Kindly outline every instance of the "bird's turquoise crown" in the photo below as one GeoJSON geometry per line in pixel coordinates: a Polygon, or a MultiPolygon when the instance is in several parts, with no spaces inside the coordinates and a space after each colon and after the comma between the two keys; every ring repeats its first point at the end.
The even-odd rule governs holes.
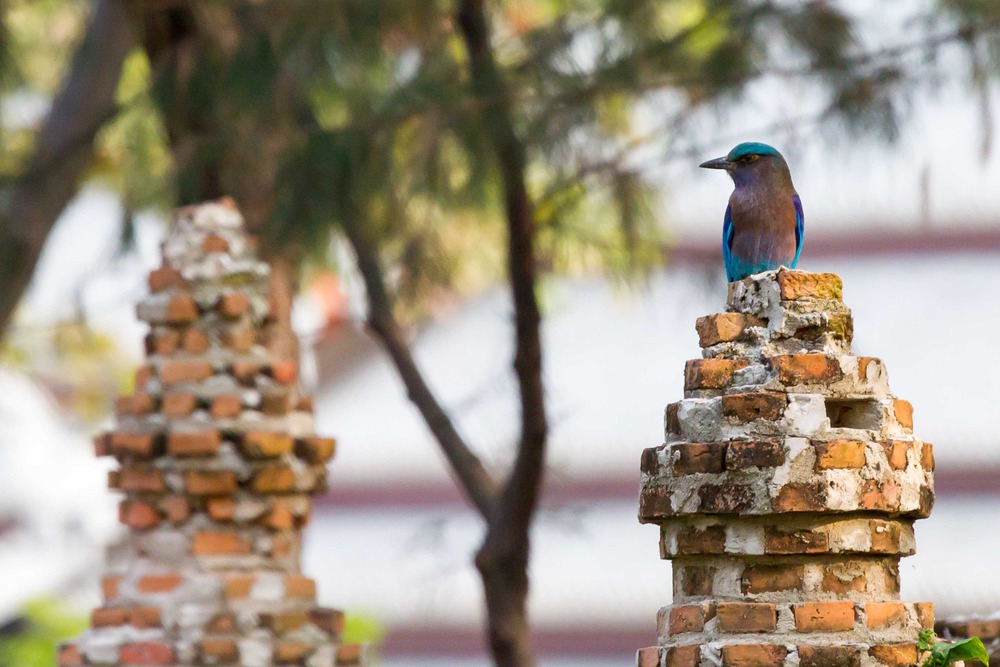
{"type": "Polygon", "coordinates": [[[743,142],[734,147],[727,156],[727,160],[734,161],[747,155],[769,155],[780,156],[779,152],[770,145],[759,142],[743,142]]]}

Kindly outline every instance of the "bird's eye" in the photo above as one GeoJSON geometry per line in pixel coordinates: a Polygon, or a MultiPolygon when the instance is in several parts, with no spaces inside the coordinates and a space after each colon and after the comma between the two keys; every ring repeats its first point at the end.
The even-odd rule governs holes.
{"type": "Polygon", "coordinates": [[[754,154],[749,154],[742,157],[741,161],[748,164],[755,162],[759,157],[758,155],[754,154]]]}

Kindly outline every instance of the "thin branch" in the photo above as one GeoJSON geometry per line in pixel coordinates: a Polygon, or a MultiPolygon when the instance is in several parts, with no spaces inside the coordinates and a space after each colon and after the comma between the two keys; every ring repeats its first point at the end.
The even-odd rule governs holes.
{"type": "Polygon", "coordinates": [[[55,99],[38,135],[35,151],[27,166],[26,177],[18,180],[0,204],[0,284],[5,286],[0,292],[0,336],[6,331],[18,301],[28,286],[46,240],[59,214],[75,194],[92,157],[93,141],[97,132],[115,108],[114,96],[124,59],[133,42],[121,0],[97,0],[84,40],[75,55],[63,89],[55,99]]]}
{"type": "Polygon", "coordinates": [[[418,409],[441,447],[469,499],[487,522],[499,496],[497,484],[480,460],[462,438],[428,386],[414,360],[402,330],[393,313],[391,302],[374,246],[365,232],[352,222],[344,225],[345,232],[355,252],[359,271],[365,284],[368,301],[368,328],[379,338],[396,367],[410,399],[418,409]]]}

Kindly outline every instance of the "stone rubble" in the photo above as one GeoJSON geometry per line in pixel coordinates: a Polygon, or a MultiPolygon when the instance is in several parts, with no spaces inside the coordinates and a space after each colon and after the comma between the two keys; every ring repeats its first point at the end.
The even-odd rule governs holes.
{"type": "Polygon", "coordinates": [[[639,521],[660,525],[660,557],[673,561],[673,603],[658,612],[658,645],[637,652],[638,667],[900,667],[917,664],[917,633],[933,625],[932,604],[901,602],[899,595],[899,558],[915,552],[913,521],[928,516],[934,501],[932,446],[913,435],[911,404],[892,395],[882,361],[852,354],[853,319],[842,301],[842,283],[838,276],[780,269],[759,274],[729,285],[727,312],[700,318],[696,325],[704,357],[686,363],[684,399],[666,406],[664,445],[643,451],[639,521]]]}
{"type": "Polygon", "coordinates": [[[146,340],[147,362],[137,372],[135,393],[118,400],[116,429],[95,438],[97,455],[115,457],[121,466],[110,474],[109,487],[123,494],[119,520],[128,527],[127,547],[111,559],[102,582],[103,605],[92,612],[91,627],[80,637],[60,647],[59,666],[185,665],[329,667],[366,664],[365,646],[342,643],[344,614],[316,605],[316,582],[299,571],[302,530],[311,516],[312,495],[325,490],[326,464],[334,454],[335,440],[314,435],[311,399],[299,392],[296,363],[273,358],[261,341],[269,310],[267,265],[256,258],[236,207],[227,199],[177,210],[174,226],[163,244],[163,265],[149,274],[150,295],[137,307],[137,315],[151,326],[146,340]]]}

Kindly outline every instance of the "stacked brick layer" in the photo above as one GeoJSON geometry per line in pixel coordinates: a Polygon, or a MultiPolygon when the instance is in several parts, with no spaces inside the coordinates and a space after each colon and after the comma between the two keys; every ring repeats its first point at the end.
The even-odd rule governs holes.
{"type": "Polygon", "coordinates": [[[885,368],[879,359],[852,355],[853,321],[841,298],[841,280],[835,275],[780,270],[758,275],[730,285],[728,312],[700,318],[696,324],[704,356],[686,364],[684,399],[666,407],[666,444],[643,451],[639,520],[660,525],[660,555],[673,561],[673,604],[661,610],[658,619],[659,645],[638,652],[641,667],[791,667],[900,666],[915,664],[918,631],[934,623],[930,603],[905,603],[899,600],[899,559],[914,552],[913,520],[928,516],[933,502],[933,448],[912,434],[912,406],[890,394],[885,368]]]}
{"type": "Polygon", "coordinates": [[[364,664],[363,647],[340,643],[345,621],[341,612],[316,606],[316,583],[299,572],[301,532],[311,516],[312,495],[324,489],[327,461],[334,455],[334,440],[314,435],[311,401],[298,393],[295,363],[275,360],[260,341],[268,310],[267,265],[257,261],[242,229],[242,218],[229,201],[179,210],[175,225],[163,246],[164,265],[149,275],[150,296],[138,306],[138,316],[150,324],[146,363],[137,373],[135,394],[118,400],[116,429],[95,438],[97,454],[116,457],[121,466],[110,474],[110,487],[122,493],[120,519],[128,528],[127,546],[113,558],[102,582],[104,604],[93,612],[90,630],[60,649],[60,665],[299,665],[311,667],[364,664]]]}

